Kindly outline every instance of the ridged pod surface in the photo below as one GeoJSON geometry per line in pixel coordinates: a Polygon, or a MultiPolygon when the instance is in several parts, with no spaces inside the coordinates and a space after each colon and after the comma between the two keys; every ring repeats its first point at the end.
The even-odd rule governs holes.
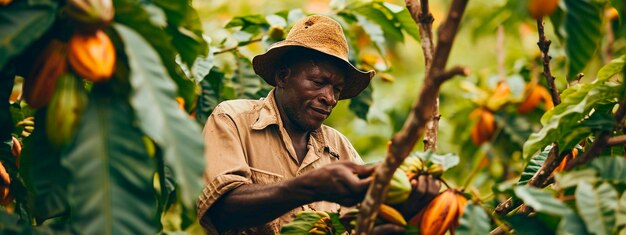
{"type": "Polygon", "coordinates": [[[443,235],[449,229],[453,235],[454,230],[459,224],[460,217],[463,213],[464,208],[468,200],[461,194],[455,190],[449,189],[440,194],[432,200],[424,210],[419,223],[420,230],[422,235],[443,235]]]}
{"type": "Polygon", "coordinates": [[[391,180],[390,185],[385,198],[385,203],[390,204],[398,204],[403,202],[407,200],[412,190],[411,184],[405,172],[399,169],[394,172],[393,178],[391,180]]]}
{"type": "Polygon", "coordinates": [[[87,103],[87,97],[82,82],[77,78],[70,74],[64,74],[58,79],[55,91],[47,110],[46,119],[46,133],[51,144],[59,148],[63,146],[69,142],[73,136],[75,127],[87,103]]]}
{"type": "Polygon", "coordinates": [[[40,108],[48,104],[52,96],[58,77],[67,71],[67,66],[68,48],[67,44],[59,40],[53,39],[48,44],[37,57],[34,62],[33,66],[30,71],[25,77],[23,88],[23,97],[30,107],[35,108],[40,108]]]}
{"type": "Polygon", "coordinates": [[[378,216],[384,220],[390,223],[402,226],[406,226],[407,224],[406,220],[405,219],[399,211],[398,211],[394,208],[390,206],[385,204],[381,204],[378,211],[378,216]]]}
{"type": "Polygon", "coordinates": [[[86,34],[74,33],[70,39],[69,44],[69,62],[76,74],[85,79],[94,82],[100,82],[108,80],[112,75],[114,71],[116,59],[115,48],[108,35],[103,30],[99,30],[92,34],[86,34]]]}

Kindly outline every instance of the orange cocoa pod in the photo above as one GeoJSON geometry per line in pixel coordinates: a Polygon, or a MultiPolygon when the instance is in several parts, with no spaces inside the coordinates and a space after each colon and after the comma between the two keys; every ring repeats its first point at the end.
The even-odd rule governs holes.
{"type": "Polygon", "coordinates": [[[440,194],[431,201],[425,209],[420,222],[420,228],[421,234],[436,235],[443,235],[449,229],[453,235],[455,227],[459,225],[459,219],[463,212],[467,199],[457,191],[452,189],[448,189],[440,194]]]}
{"type": "Polygon", "coordinates": [[[0,0],[0,5],[2,6],[6,6],[10,4],[11,2],[12,4],[12,0],[0,0]]]}
{"type": "Polygon", "coordinates": [[[401,213],[394,208],[385,204],[381,204],[378,211],[378,215],[384,220],[390,223],[402,226],[406,226],[407,223],[401,213]]]}
{"type": "Polygon", "coordinates": [[[30,107],[39,108],[47,105],[51,98],[58,78],[61,74],[65,73],[67,69],[67,44],[59,40],[53,39],[48,44],[35,60],[30,72],[25,77],[23,85],[23,97],[30,107]]]}
{"type": "Polygon", "coordinates": [[[560,164],[556,167],[552,173],[553,174],[560,172],[562,172],[565,168],[567,164],[567,162],[571,160],[572,159],[576,158],[576,157],[578,154],[578,149],[574,148],[571,152],[565,156],[560,164]]]}
{"type": "Polygon", "coordinates": [[[560,0],[530,0],[529,3],[528,9],[531,16],[536,19],[551,15],[556,9],[558,7],[559,1],[560,0]]]}
{"type": "Polygon", "coordinates": [[[518,106],[518,113],[522,114],[526,114],[536,109],[540,102],[544,102],[546,111],[552,109],[554,105],[553,104],[551,96],[548,90],[542,86],[536,86],[533,88],[529,88],[531,89],[528,93],[528,95],[524,101],[518,106]]]}
{"type": "Polygon", "coordinates": [[[114,46],[109,37],[104,31],[99,30],[92,34],[86,34],[74,33],[69,42],[69,62],[75,72],[83,78],[95,82],[107,81],[112,75],[114,71],[116,58],[115,50],[114,46]]]}
{"type": "Polygon", "coordinates": [[[489,140],[495,128],[495,121],[493,113],[485,108],[479,108],[475,110],[470,114],[470,119],[474,119],[478,118],[477,122],[476,122],[471,131],[471,138],[474,144],[478,146],[485,142],[489,140]]]}

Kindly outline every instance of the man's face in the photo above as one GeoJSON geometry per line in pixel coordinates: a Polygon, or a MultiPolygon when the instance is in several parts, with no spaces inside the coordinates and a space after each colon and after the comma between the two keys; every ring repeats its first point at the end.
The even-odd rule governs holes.
{"type": "Polygon", "coordinates": [[[304,61],[293,64],[290,68],[286,69],[282,79],[277,79],[277,89],[281,90],[278,104],[284,111],[287,121],[283,116],[283,122],[286,128],[298,131],[312,131],[318,129],[330,114],[332,110],[336,105],[344,85],[344,71],[338,66],[326,60],[312,61],[304,61]]]}

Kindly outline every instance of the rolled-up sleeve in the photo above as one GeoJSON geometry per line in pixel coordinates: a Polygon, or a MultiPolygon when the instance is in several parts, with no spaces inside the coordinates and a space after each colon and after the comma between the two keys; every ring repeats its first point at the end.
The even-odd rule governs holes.
{"type": "Polygon", "coordinates": [[[205,168],[204,177],[206,185],[198,200],[197,209],[201,224],[212,234],[218,234],[209,216],[205,216],[208,210],[221,196],[234,189],[242,185],[251,183],[251,172],[246,159],[245,153],[242,147],[240,136],[233,118],[222,112],[218,105],[207,121],[203,131],[204,140],[207,148],[204,156],[207,164],[205,168]]]}

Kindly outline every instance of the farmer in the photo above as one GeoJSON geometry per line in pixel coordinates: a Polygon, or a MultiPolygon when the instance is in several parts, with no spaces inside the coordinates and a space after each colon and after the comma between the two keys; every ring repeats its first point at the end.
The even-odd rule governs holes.
{"type": "MultiPolygon", "coordinates": [[[[256,73],[275,88],[262,100],[231,100],[219,104],[208,119],[203,133],[208,151],[204,154],[207,164],[205,172],[206,185],[198,203],[198,212],[201,224],[212,234],[277,234],[283,225],[293,220],[297,212],[305,210],[336,212],[343,206],[354,206],[363,199],[371,180],[365,178],[373,172],[373,167],[363,166],[363,162],[349,141],[337,131],[323,124],[339,100],[353,98],[368,86],[375,71],[360,71],[348,62],[348,45],[341,26],[331,18],[317,15],[307,17],[296,23],[288,34],[286,40],[273,44],[266,53],[254,57],[253,66],[256,73]]],[[[431,178],[422,177],[412,182],[414,189],[411,202],[423,205],[438,193],[439,185],[431,178]]],[[[377,233],[384,234],[404,231],[399,226],[377,226],[377,233]]],[[[417,209],[405,213],[416,213],[417,209]]]]}

